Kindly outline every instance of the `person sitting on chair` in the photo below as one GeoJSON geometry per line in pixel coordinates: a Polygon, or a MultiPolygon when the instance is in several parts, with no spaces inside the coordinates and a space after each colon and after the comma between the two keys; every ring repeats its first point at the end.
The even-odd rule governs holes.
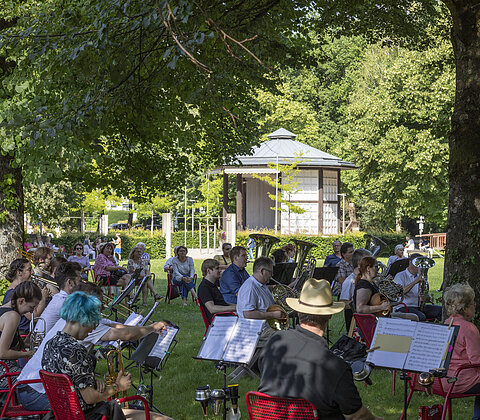
{"type": "Polygon", "coordinates": [[[404,253],[404,256],[407,257],[409,256],[409,253],[413,252],[415,249],[415,244],[414,239],[409,236],[406,236],[406,241],[404,253]]]}
{"type": "Polygon", "coordinates": [[[197,297],[195,289],[195,284],[193,281],[195,275],[195,271],[193,259],[187,256],[188,251],[186,247],[182,245],[177,248],[177,256],[173,258],[172,262],[173,268],[173,276],[172,276],[174,284],[178,285],[182,296],[183,306],[187,306],[187,301],[188,293],[190,292],[195,300],[197,297]]]}
{"type": "Polygon", "coordinates": [[[428,253],[428,257],[431,258],[433,257],[433,250],[430,245],[430,241],[429,237],[422,237],[420,240],[420,250],[428,253]]]}
{"type": "MultiPolygon", "coordinates": [[[[60,317],[66,321],[64,328],[46,343],[43,353],[42,362],[42,369],[54,373],[65,374],[71,379],[86,419],[94,419],[106,415],[107,419],[142,418],[144,412],[128,409],[122,409],[116,400],[106,401],[121,391],[127,391],[131,386],[132,382],[130,373],[118,373],[114,385],[106,385],[104,381],[95,378],[94,365],[93,359],[89,357],[86,348],[80,343],[99,323],[101,319],[100,308],[102,303],[96,297],[88,295],[82,292],[75,292],[68,296],[60,312],[60,317]]],[[[168,417],[151,413],[151,418],[158,419],[164,419],[168,417]]]]}
{"type": "Polygon", "coordinates": [[[94,268],[99,284],[102,285],[119,286],[123,288],[129,283],[131,277],[124,268],[119,267],[114,257],[114,247],[112,243],[108,242],[100,246],[100,251],[95,261],[94,268]]]}
{"type": "Polygon", "coordinates": [[[344,242],[340,248],[340,252],[342,256],[341,260],[337,263],[338,271],[334,279],[333,292],[335,296],[339,295],[341,292],[342,285],[344,281],[349,275],[353,273],[352,257],[354,250],[353,244],[348,242],[344,242]]]}
{"type": "Polygon", "coordinates": [[[68,257],[68,261],[71,262],[75,262],[81,265],[82,273],[81,275],[83,280],[87,281],[88,277],[87,272],[83,272],[83,270],[90,270],[90,264],[89,260],[88,255],[83,255],[84,249],[84,245],[83,245],[79,242],[77,242],[74,246],[74,255],[68,257]]]}
{"type": "Polygon", "coordinates": [[[296,247],[294,244],[290,243],[281,248],[285,251],[287,258],[286,262],[290,263],[295,262],[296,247]]]}
{"type": "Polygon", "coordinates": [[[218,261],[220,265],[219,268],[221,273],[222,272],[232,263],[232,261],[230,255],[231,250],[233,246],[229,243],[225,242],[222,246],[222,254],[216,255],[215,254],[214,259],[218,261]]]}
{"type": "MultiPolygon", "coordinates": [[[[419,296],[419,284],[422,280],[418,268],[413,263],[414,258],[421,257],[421,254],[414,253],[409,256],[409,265],[407,269],[397,274],[393,281],[403,287],[404,297],[403,301],[407,307],[409,313],[413,313],[417,315],[420,321],[424,321],[427,319],[435,319],[439,321],[441,320],[442,312],[442,307],[437,305],[423,305],[423,311],[421,311],[419,306],[421,302],[430,302],[431,298],[429,295],[423,296],[419,296]]],[[[395,309],[400,312],[405,312],[405,306],[399,306],[395,309]]]]}
{"type": "Polygon", "coordinates": [[[153,285],[152,278],[149,267],[149,262],[145,259],[141,259],[144,252],[141,247],[135,247],[130,253],[127,265],[127,269],[131,275],[138,269],[142,269],[138,278],[140,280],[146,279],[142,287],[143,306],[147,306],[147,299],[149,289],[153,294],[156,300],[160,300],[162,297],[156,290],[153,285]]]}
{"type": "Polygon", "coordinates": [[[391,265],[398,260],[404,259],[404,246],[401,244],[397,244],[394,249],[394,255],[390,256],[387,263],[387,269],[390,268],[391,265]]]}
{"type": "MultiPolygon", "coordinates": [[[[456,340],[447,374],[448,377],[453,377],[457,369],[462,365],[475,364],[480,364],[480,334],[478,328],[471,322],[475,315],[475,293],[470,285],[457,283],[449,287],[445,292],[443,297],[445,304],[446,312],[449,317],[445,320],[445,324],[449,325],[451,323],[460,327],[456,340]]],[[[467,394],[480,394],[480,368],[469,368],[460,372],[454,384],[453,392],[467,394]]],[[[476,396],[474,404],[474,412],[472,420],[480,420],[480,396],[476,396]]],[[[441,379],[444,389],[449,389],[453,385],[448,383],[446,378],[441,379]]]]}
{"type": "MultiPolygon", "coordinates": [[[[99,325],[84,338],[80,343],[88,350],[97,344],[106,343],[119,340],[124,341],[136,341],[149,334],[154,333],[161,333],[167,325],[163,322],[156,322],[148,326],[128,326],[114,322],[108,319],[101,319],[99,325]]],[[[66,321],[63,319],[59,319],[46,335],[39,347],[22,370],[18,380],[22,380],[40,379],[39,371],[42,369],[42,361],[45,345],[60,331],[65,327],[66,321]]],[[[44,389],[42,383],[33,383],[19,387],[18,394],[19,401],[25,409],[34,411],[39,410],[50,410],[50,405],[44,389]]],[[[80,282],[71,292],[80,291],[96,297],[100,300],[102,299],[102,292],[99,286],[93,283],[84,283],[80,282]]],[[[65,296],[58,294],[66,299],[70,294],[65,296]]]]}
{"type": "Polygon", "coordinates": [[[287,253],[284,248],[280,248],[273,251],[271,255],[275,264],[287,263],[289,259],[287,253]]]}
{"type": "Polygon", "coordinates": [[[201,268],[203,279],[198,288],[198,297],[209,323],[211,323],[213,315],[220,312],[236,311],[236,304],[227,304],[224,299],[218,288],[217,283],[220,278],[220,266],[218,261],[214,259],[206,259],[202,264],[201,268]]]}
{"type": "Polygon", "coordinates": [[[373,415],[363,404],[353,380],[352,372],[348,364],[329,350],[327,342],[323,337],[330,317],[344,309],[344,302],[333,302],[329,283],[325,280],[318,280],[310,278],[305,282],[299,298],[286,298],[287,305],[297,312],[300,324],[296,328],[277,332],[270,337],[259,358],[260,376],[259,391],[275,397],[288,398],[302,398],[311,402],[316,408],[321,419],[382,420],[373,415]]]}
{"type": "Polygon", "coordinates": [[[141,259],[147,261],[148,265],[151,266],[151,256],[146,251],[146,247],[145,243],[141,242],[139,242],[136,244],[136,248],[139,248],[141,251],[142,252],[141,259]]]}
{"type": "Polygon", "coordinates": [[[334,252],[326,257],[324,263],[324,267],[336,267],[337,265],[340,261],[342,257],[341,252],[340,253],[342,243],[338,240],[335,240],[332,244],[333,250],[334,252]]]}
{"type": "Polygon", "coordinates": [[[220,280],[220,290],[226,302],[230,304],[237,304],[237,294],[240,287],[249,276],[249,275],[245,269],[248,261],[247,252],[245,248],[240,246],[234,246],[230,252],[232,263],[223,273],[220,280]]]}

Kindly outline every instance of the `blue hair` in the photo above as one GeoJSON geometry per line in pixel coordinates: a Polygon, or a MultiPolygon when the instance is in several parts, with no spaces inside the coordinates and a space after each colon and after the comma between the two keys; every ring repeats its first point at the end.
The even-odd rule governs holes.
{"type": "Polygon", "coordinates": [[[101,307],[101,303],[99,299],[93,296],[78,291],[69,295],[65,301],[60,311],[60,317],[68,322],[77,322],[83,325],[91,327],[97,326],[101,319],[100,309],[101,307]]]}

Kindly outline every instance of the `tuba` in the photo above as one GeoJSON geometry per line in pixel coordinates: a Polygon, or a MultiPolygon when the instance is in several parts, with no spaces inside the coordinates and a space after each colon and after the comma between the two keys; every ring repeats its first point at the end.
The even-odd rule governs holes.
{"type": "Polygon", "coordinates": [[[411,263],[419,269],[419,275],[421,278],[418,289],[418,305],[419,309],[423,312],[425,303],[424,298],[425,295],[428,295],[429,290],[428,277],[428,269],[433,267],[435,265],[435,261],[432,259],[424,256],[420,256],[413,259],[411,263]]]}
{"type": "Polygon", "coordinates": [[[280,242],[280,239],[270,235],[262,234],[250,234],[249,237],[255,241],[255,258],[263,256],[268,257],[272,248],[274,244],[280,242]]]}
{"type": "Polygon", "coordinates": [[[374,235],[366,234],[364,236],[365,242],[366,240],[365,249],[366,249],[372,253],[372,256],[377,256],[381,251],[387,247],[387,245],[384,241],[374,235]]]}
{"type": "MultiPolygon", "coordinates": [[[[295,275],[298,281],[303,273],[304,269],[305,262],[309,253],[312,248],[318,246],[310,242],[294,239],[293,240],[296,246],[295,261],[297,262],[297,266],[296,270],[295,275]]],[[[311,270],[311,267],[308,268],[311,270]]],[[[315,263],[316,265],[316,260],[315,263]]],[[[314,270],[315,266],[313,269],[314,270]]]]}

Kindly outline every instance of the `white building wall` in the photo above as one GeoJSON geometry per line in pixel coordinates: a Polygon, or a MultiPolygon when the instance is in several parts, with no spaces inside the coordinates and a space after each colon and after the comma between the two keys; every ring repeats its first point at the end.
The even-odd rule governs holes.
{"type": "Polygon", "coordinates": [[[323,198],[324,202],[323,207],[323,234],[338,234],[338,195],[338,172],[331,170],[323,170],[323,198]],[[335,201],[335,203],[330,203],[325,201],[335,201]]]}
{"type": "Polygon", "coordinates": [[[269,208],[275,207],[275,201],[271,200],[267,194],[270,193],[275,194],[275,189],[269,185],[267,183],[254,178],[246,178],[246,201],[247,205],[246,214],[246,224],[248,229],[262,229],[260,228],[274,229],[275,221],[275,212],[269,208]]]}

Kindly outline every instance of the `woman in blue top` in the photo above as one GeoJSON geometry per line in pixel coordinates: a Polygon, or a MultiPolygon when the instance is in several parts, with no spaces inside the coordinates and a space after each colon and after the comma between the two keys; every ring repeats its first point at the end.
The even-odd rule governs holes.
{"type": "Polygon", "coordinates": [[[175,284],[179,286],[183,301],[183,305],[186,306],[188,294],[190,291],[194,299],[197,298],[194,281],[195,271],[193,259],[191,257],[187,257],[188,249],[184,246],[179,246],[177,249],[177,256],[173,258],[172,262],[173,270],[173,280],[175,284]]]}

